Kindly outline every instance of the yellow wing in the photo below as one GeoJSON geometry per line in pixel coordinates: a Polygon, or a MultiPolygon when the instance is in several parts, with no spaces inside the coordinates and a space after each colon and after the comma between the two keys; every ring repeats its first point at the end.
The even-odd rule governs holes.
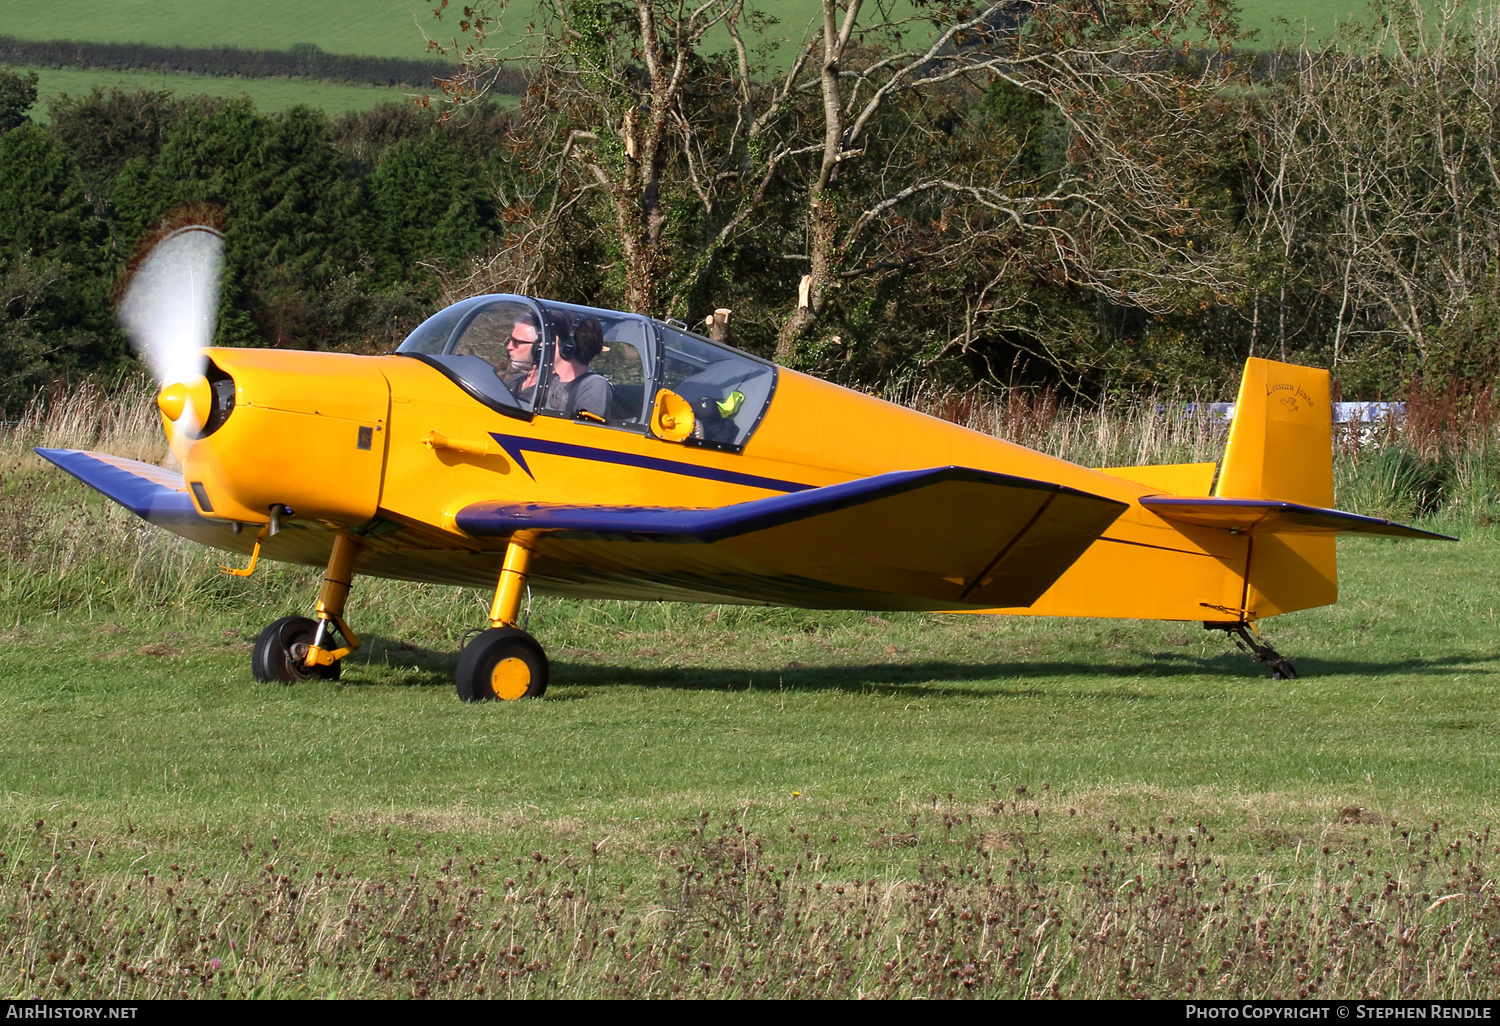
{"type": "Polygon", "coordinates": [[[532,581],[561,593],[784,604],[817,608],[926,609],[1027,605],[1049,587],[1127,507],[1123,503],[1050,483],[956,466],[878,475],[841,484],[712,509],[593,507],[493,502],[469,505],[456,517],[459,528],[476,537],[503,537],[522,529],[540,531],[532,581]]]}
{"type": "MultiPolygon", "coordinates": [[[[703,509],[479,503],[460,511],[457,525],[476,540],[469,547],[455,539],[443,548],[432,547],[433,531],[411,531],[378,519],[355,531],[367,546],[358,566],[360,574],[448,584],[491,586],[507,538],[519,529],[539,532],[531,579],[539,591],[578,597],[638,598],[795,605],[813,608],[926,609],[1026,607],[1052,585],[1127,507],[1123,503],[1056,484],[955,466],[891,473],[718,508],[703,509]]],[[[248,553],[254,541],[253,532],[233,533],[229,522],[198,515],[179,474],[105,454],[63,450],[37,450],[44,456],[154,524],[217,548],[248,553]]],[[[279,535],[265,541],[265,558],[318,565],[327,559],[333,535],[317,522],[291,521],[279,535]]]]}

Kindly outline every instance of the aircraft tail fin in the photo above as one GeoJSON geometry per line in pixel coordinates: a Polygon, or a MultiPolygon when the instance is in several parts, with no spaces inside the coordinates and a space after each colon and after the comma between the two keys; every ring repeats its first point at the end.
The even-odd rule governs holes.
{"type": "Polygon", "coordinates": [[[1332,436],[1330,377],[1328,371],[1251,358],[1246,362],[1224,459],[1214,493],[1215,497],[1267,499],[1320,508],[1333,507],[1332,436]]]}
{"type": "Polygon", "coordinates": [[[1328,372],[1252,358],[1246,365],[1224,459],[1218,466],[1208,463],[1103,468],[1100,472],[1137,484],[1139,507],[1153,515],[1136,522],[1143,528],[1170,527],[1179,533],[1130,537],[1126,529],[1111,530],[1026,611],[1043,615],[1146,617],[1198,621],[1232,630],[1278,614],[1330,604],[1338,600],[1336,535],[1353,532],[1394,538],[1446,539],[1434,532],[1334,509],[1331,387],[1328,372]]]}
{"type": "MultiPolygon", "coordinates": [[[[1224,458],[1213,495],[1218,498],[1271,500],[1324,509],[1333,507],[1331,388],[1328,371],[1251,358],[1246,362],[1224,458]]],[[[1269,530],[1252,531],[1244,580],[1243,619],[1247,620],[1334,603],[1338,598],[1336,538],[1332,533],[1285,533],[1268,524],[1269,530]]]]}

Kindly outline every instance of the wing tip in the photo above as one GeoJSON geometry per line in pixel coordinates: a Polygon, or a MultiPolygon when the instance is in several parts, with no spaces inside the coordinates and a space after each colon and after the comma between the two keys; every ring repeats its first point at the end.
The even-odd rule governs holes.
{"type": "Polygon", "coordinates": [[[163,519],[204,519],[193,504],[181,475],[140,461],[82,450],[36,447],[35,451],[45,459],[141,518],[153,522],[163,519]]]}

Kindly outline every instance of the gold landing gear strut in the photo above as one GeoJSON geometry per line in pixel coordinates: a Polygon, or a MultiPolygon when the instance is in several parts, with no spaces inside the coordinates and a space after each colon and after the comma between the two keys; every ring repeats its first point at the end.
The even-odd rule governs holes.
{"type": "Polygon", "coordinates": [[[342,659],[360,646],[360,642],[343,620],[342,615],[351,588],[354,564],[361,548],[358,538],[340,530],[334,537],[333,547],[316,607],[316,619],[298,616],[280,618],[268,626],[260,635],[252,652],[252,670],[256,681],[291,683],[313,679],[334,680],[339,678],[342,659]],[[338,646],[334,630],[345,642],[338,646]]]}
{"type": "Polygon", "coordinates": [[[518,619],[536,539],[536,532],[523,531],[514,533],[509,542],[489,616],[490,626],[468,643],[461,654],[456,674],[458,696],[465,701],[509,700],[540,697],[547,687],[549,670],[548,661],[541,647],[532,636],[519,626],[518,619]]]}

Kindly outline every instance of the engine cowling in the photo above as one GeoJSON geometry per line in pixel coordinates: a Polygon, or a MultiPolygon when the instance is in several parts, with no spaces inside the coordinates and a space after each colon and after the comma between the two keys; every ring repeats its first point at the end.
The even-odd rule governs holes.
{"type": "Polygon", "coordinates": [[[168,385],[158,398],[165,429],[200,513],[206,516],[251,523],[269,523],[273,507],[285,507],[291,515],[347,526],[364,523],[375,515],[380,499],[390,402],[389,386],[374,357],[280,350],[208,349],[209,373],[202,379],[168,385]]]}

